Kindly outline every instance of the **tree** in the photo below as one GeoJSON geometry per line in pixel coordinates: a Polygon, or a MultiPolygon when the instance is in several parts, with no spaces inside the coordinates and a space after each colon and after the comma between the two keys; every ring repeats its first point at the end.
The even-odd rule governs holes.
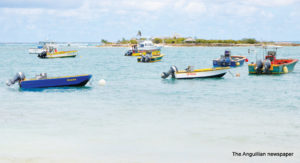
{"type": "Polygon", "coordinates": [[[139,29],[137,35],[137,36],[141,37],[142,35],[141,31],[139,29]]]}
{"type": "Polygon", "coordinates": [[[243,43],[254,44],[258,42],[256,39],[252,38],[246,38],[242,39],[242,41],[243,43]]]}
{"type": "Polygon", "coordinates": [[[108,41],[103,39],[102,38],[101,43],[106,44],[108,43],[108,41]]]}
{"type": "Polygon", "coordinates": [[[129,41],[124,38],[123,37],[121,42],[120,40],[120,43],[125,44],[127,44],[129,41]]]}
{"type": "Polygon", "coordinates": [[[137,44],[137,41],[133,39],[129,41],[131,42],[129,43],[133,44],[137,44]]]}
{"type": "Polygon", "coordinates": [[[162,43],[162,39],[158,38],[156,38],[152,41],[157,44],[162,43]]]}

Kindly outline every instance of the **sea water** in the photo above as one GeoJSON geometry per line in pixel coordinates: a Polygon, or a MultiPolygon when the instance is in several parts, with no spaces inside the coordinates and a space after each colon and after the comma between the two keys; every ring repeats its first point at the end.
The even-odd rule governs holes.
{"type": "MultiPolygon", "coordinates": [[[[257,56],[253,53],[249,54],[248,49],[253,47],[165,47],[161,51],[165,56],[161,62],[151,63],[137,63],[136,57],[129,57],[123,56],[127,48],[73,47],[68,48],[78,50],[78,56],[74,58],[52,59],[39,59],[35,54],[28,54],[28,49],[37,46],[22,44],[0,44],[0,162],[136,162],[277,162],[300,162],[300,67],[299,62],[292,73],[280,75],[268,75],[260,76],[248,74],[247,64],[241,67],[232,69],[221,79],[203,79],[183,80],[161,79],[160,75],[163,71],[168,71],[171,65],[176,65],[180,69],[185,69],[189,64],[197,68],[207,68],[212,67],[212,60],[218,58],[223,54],[225,49],[230,49],[233,55],[242,55],[247,57],[250,62],[255,62],[256,58],[262,58],[261,50],[256,47],[257,56]],[[86,74],[93,74],[92,80],[84,88],[60,88],[28,90],[20,90],[17,84],[11,87],[7,87],[5,82],[20,71],[24,72],[27,78],[33,77],[38,74],[44,72],[53,77],[86,74]],[[294,152],[294,157],[235,157],[231,152],[294,152]],[[105,86],[98,86],[99,79],[103,79],[107,82],[105,86]],[[239,73],[240,77],[235,76],[239,73]]],[[[299,58],[300,47],[284,47],[278,50],[278,58],[299,58]]]]}

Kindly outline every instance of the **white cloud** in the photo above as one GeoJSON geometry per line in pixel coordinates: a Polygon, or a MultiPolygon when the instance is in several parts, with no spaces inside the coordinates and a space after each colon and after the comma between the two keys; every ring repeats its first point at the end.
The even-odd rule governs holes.
{"type": "Polygon", "coordinates": [[[270,19],[274,17],[274,15],[270,12],[265,11],[261,11],[260,15],[261,13],[261,15],[266,18],[270,18],[270,19]]]}
{"type": "Polygon", "coordinates": [[[245,0],[241,2],[244,2],[245,4],[252,5],[261,6],[268,7],[277,6],[277,7],[289,5],[293,4],[298,3],[300,2],[299,0],[245,0]]]}
{"type": "Polygon", "coordinates": [[[204,3],[200,2],[190,2],[183,8],[185,12],[190,13],[194,13],[192,14],[197,13],[204,13],[206,11],[206,7],[204,3]]]}
{"type": "Polygon", "coordinates": [[[4,13],[2,14],[11,15],[27,15],[31,16],[43,14],[42,13],[45,11],[39,8],[3,8],[0,10],[4,13]]]}

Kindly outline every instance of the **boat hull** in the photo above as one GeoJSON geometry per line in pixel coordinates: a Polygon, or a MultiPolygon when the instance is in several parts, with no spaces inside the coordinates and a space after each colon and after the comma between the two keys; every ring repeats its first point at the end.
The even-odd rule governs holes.
{"type": "Polygon", "coordinates": [[[216,67],[228,67],[228,66],[232,67],[236,67],[243,66],[246,59],[246,57],[240,56],[231,56],[231,60],[227,63],[224,61],[220,61],[220,59],[217,59],[213,60],[213,66],[216,67]]]}
{"type": "Polygon", "coordinates": [[[185,79],[202,78],[216,78],[223,77],[227,72],[229,68],[227,67],[223,68],[215,68],[201,69],[195,70],[190,72],[182,71],[175,72],[175,78],[178,79],[185,79]]]}
{"type": "MultiPolygon", "coordinates": [[[[256,64],[249,64],[248,66],[249,74],[283,74],[288,73],[293,71],[295,66],[298,61],[297,59],[293,59],[293,61],[289,63],[281,64],[272,64],[268,72],[260,72],[260,73],[256,71],[256,64]]],[[[278,59],[279,61],[281,60],[279,59],[278,59]]]]}
{"type": "Polygon", "coordinates": [[[71,76],[61,77],[42,79],[30,79],[22,81],[18,84],[21,86],[19,87],[24,89],[39,88],[60,87],[78,87],[86,85],[92,76],[93,75],[80,75],[76,76],[71,76]]]}
{"type": "Polygon", "coordinates": [[[139,56],[146,55],[148,51],[149,53],[150,51],[153,56],[157,56],[161,55],[161,53],[160,49],[153,49],[151,50],[138,50],[134,51],[136,50],[131,51],[127,51],[125,54],[125,56],[139,56]]]}

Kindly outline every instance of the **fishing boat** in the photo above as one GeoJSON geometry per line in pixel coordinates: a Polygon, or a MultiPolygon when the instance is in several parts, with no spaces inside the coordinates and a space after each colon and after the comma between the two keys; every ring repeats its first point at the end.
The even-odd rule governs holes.
{"type": "Polygon", "coordinates": [[[76,57],[78,53],[78,51],[77,50],[67,51],[61,51],[53,50],[55,51],[49,50],[51,51],[45,51],[39,54],[38,57],[44,59],[59,58],[63,58],[76,57]]]}
{"type": "Polygon", "coordinates": [[[92,75],[87,74],[87,75],[66,76],[60,77],[52,77],[48,78],[46,73],[42,73],[34,78],[28,79],[27,80],[24,74],[25,73],[20,72],[16,74],[14,78],[7,81],[7,85],[10,86],[16,83],[17,81],[19,84],[20,88],[27,89],[36,88],[40,88],[59,87],[78,87],[85,86],[90,79],[91,79],[92,75]]]}
{"type": "Polygon", "coordinates": [[[146,62],[144,63],[148,62],[148,63],[161,61],[164,55],[161,54],[157,56],[154,56],[150,53],[152,52],[147,52],[147,54],[145,55],[143,55],[137,58],[137,62],[146,62]]]}
{"type": "Polygon", "coordinates": [[[131,45],[131,47],[127,52],[126,50],[125,56],[139,56],[144,55],[148,52],[150,51],[152,55],[161,55],[160,50],[161,52],[161,47],[155,46],[152,41],[148,40],[146,40],[144,41],[137,45],[138,44],[131,45]]]}
{"type": "Polygon", "coordinates": [[[197,69],[193,69],[193,66],[189,66],[184,70],[178,70],[176,66],[171,66],[170,70],[167,72],[163,72],[161,75],[161,77],[165,79],[166,78],[171,75],[173,77],[171,78],[180,79],[185,79],[202,78],[219,78],[224,76],[230,68],[228,67],[219,67],[213,68],[197,69]]]}
{"type": "Polygon", "coordinates": [[[49,48],[53,48],[53,49],[57,48],[57,44],[55,42],[51,41],[40,41],[38,46],[36,47],[38,48],[31,48],[28,50],[30,54],[41,54],[42,52],[46,52],[49,48]]]}
{"type": "Polygon", "coordinates": [[[213,62],[213,66],[216,67],[228,67],[226,66],[235,67],[242,66],[246,60],[247,63],[248,61],[248,59],[246,57],[242,56],[231,56],[231,51],[227,50],[225,50],[225,54],[223,55],[218,59],[214,59],[213,62]]]}
{"type": "Polygon", "coordinates": [[[262,48],[264,48],[264,53],[266,53],[265,59],[263,61],[259,59],[256,60],[256,63],[252,63],[248,65],[249,74],[281,74],[288,73],[293,71],[295,66],[298,61],[298,59],[277,59],[276,57],[277,53],[277,49],[280,47],[273,47],[267,46],[262,48]]]}

